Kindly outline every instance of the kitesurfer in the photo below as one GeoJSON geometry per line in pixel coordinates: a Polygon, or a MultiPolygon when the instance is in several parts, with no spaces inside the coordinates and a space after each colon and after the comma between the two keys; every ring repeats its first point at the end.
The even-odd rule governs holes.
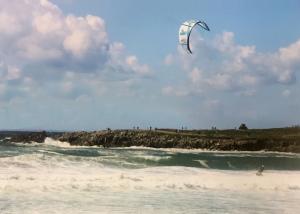
{"type": "Polygon", "coordinates": [[[264,165],[261,165],[258,170],[256,174],[258,176],[262,176],[262,172],[264,171],[264,165]]]}

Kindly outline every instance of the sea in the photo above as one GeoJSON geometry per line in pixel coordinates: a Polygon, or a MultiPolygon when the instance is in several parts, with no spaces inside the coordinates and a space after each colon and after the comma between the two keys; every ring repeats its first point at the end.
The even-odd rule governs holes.
{"type": "Polygon", "coordinates": [[[0,214],[38,214],[129,213],[173,213],[231,213],[259,213],[263,214],[270,213],[299,213],[300,207],[300,155],[292,153],[260,152],[241,152],[237,151],[225,152],[197,150],[171,149],[156,149],[139,147],[119,148],[84,147],[71,146],[67,143],[59,142],[48,137],[43,144],[35,143],[29,144],[15,143],[8,138],[0,140],[0,214]],[[260,177],[256,175],[257,170],[263,164],[265,169],[260,177]]]}

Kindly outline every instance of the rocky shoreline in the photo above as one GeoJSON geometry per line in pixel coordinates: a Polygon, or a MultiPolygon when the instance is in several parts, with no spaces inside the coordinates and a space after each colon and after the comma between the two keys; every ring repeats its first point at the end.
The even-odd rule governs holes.
{"type": "Polygon", "coordinates": [[[111,130],[88,132],[60,132],[56,133],[52,132],[25,132],[18,134],[14,133],[11,137],[11,141],[16,142],[30,143],[32,141],[40,143],[44,142],[45,138],[48,137],[64,142],[68,142],[72,145],[81,146],[121,147],[139,146],[157,148],[172,148],[195,149],[200,149],[226,151],[266,151],[287,152],[300,153],[300,128],[284,128],[282,129],[248,130],[247,131],[233,130],[205,130],[183,131],[168,129],[146,130],[111,130]]]}
{"type": "Polygon", "coordinates": [[[3,139],[9,138],[11,142],[22,143],[33,143],[31,142],[43,143],[48,135],[48,134],[50,134],[45,131],[0,131],[0,140],[3,139]]]}

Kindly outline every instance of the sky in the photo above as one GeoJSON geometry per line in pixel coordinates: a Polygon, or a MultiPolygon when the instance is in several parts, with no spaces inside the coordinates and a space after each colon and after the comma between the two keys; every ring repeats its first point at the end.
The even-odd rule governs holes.
{"type": "Polygon", "coordinates": [[[221,129],[237,128],[241,123],[246,123],[249,128],[266,128],[299,125],[300,117],[300,2],[296,0],[277,1],[273,0],[188,0],[184,1],[172,0],[158,1],[122,0],[0,0],[0,129],[93,130],[109,128],[156,127],[179,128],[183,126],[193,129],[208,129],[214,126],[221,129]],[[191,37],[192,55],[188,54],[178,43],[178,30],[182,22],[192,19],[206,21],[211,32],[205,32],[199,28],[193,30],[191,37]]]}

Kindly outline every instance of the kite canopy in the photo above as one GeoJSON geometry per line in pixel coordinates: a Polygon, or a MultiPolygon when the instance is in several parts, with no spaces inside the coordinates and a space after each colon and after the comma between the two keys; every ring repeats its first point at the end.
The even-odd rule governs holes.
{"type": "Polygon", "coordinates": [[[179,31],[179,42],[185,50],[192,54],[192,52],[190,46],[190,36],[193,29],[196,25],[197,25],[208,31],[210,31],[210,30],[206,23],[202,21],[190,20],[189,21],[185,21],[185,22],[181,24],[179,31]]]}

